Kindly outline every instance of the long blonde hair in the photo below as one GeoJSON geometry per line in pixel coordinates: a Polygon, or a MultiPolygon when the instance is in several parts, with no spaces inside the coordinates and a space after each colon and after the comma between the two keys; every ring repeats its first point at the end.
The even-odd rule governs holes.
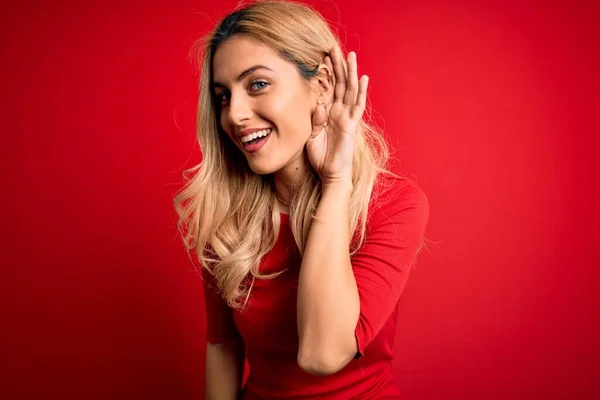
{"type": "MultiPolygon", "coordinates": [[[[275,245],[280,229],[280,207],[273,192],[273,175],[258,175],[251,171],[244,157],[223,132],[218,121],[217,108],[210,89],[213,80],[212,61],[216,48],[234,35],[244,35],[259,41],[274,49],[284,58],[295,65],[301,76],[307,80],[317,75],[318,66],[334,45],[342,45],[320,14],[306,5],[287,1],[260,1],[235,11],[224,18],[208,36],[196,42],[192,50],[201,66],[197,121],[197,137],[202,153],[202,162],[184,172],[185,185],[175,197],[174,206],[178,214],[178,229],[188,250],[195,249],[201,267],[210,271],[229,306],[239,309],[247,303],[254,279],[272,279],[284,271],[269,275],[259,274],[260,261],[275,245]]],[[[364,241],[369,202],[379,173],[395,175],[386,169],[390,151],[382,134],[363,118],[357,130],[353,158],[353,188],[350,201],[349,226],[355,237],[349,249],[351,256],[359,249],[364,241]]],[[[321,197],[321,184],[317,173],[307,160],[307,168],[299,173],[291,192],[290,226],[300,253],[304,251],[313,216],[321,197]]]]}

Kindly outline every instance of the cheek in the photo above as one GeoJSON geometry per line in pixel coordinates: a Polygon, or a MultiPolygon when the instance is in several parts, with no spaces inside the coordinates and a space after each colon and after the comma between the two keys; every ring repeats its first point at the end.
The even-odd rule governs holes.
{"type": "Polygon", "coordinates": [[[226,111],[223,111],[217,118],[220,128],[224,131],[218,134],[222,135],[236,146],[238,147],[240,146],[239,141],[235,138],[234,133],[234,128],[230,123],[226,111]]]}
{"type": "Polygon", "coordinates": [[[234,128],[232,124],[230,122],[228,117],[227,110],[225,110],[220,113],[219,119],[220,125],[226,135],[237,145],[234,135],[234,128]]]}
{"type": "Polygon", "coordinates": [[[282,131],[283,136],[288,140],[291,136],[300,140],[307,139],[310,133],[311,123],[311,119],[310,108],[305,99],[299,96],[287,98],[269,101],[264,110],[263,116],[275,125],[278,129],[282,131]]]}
{"type": "Polygon", "coordinates": [[[218,117],[218,119],[222,128],[225,132],[231,132],[231,126],[230,126],[226,111],[220,111],[220,113],[218,117]]]}

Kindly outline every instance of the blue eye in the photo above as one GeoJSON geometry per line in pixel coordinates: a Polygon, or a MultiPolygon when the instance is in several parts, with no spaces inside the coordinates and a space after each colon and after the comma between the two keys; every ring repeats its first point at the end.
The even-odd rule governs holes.
{"type": "Polygon", "coordinates": [[[263,81],[258,81],[251,84],[251,87],[256,87],[256,90],[260,90],[263,89],[269,85],[267,82],[263,81]],[[256,86],[256,85],[261,85],[257,87],[256,86]]]}

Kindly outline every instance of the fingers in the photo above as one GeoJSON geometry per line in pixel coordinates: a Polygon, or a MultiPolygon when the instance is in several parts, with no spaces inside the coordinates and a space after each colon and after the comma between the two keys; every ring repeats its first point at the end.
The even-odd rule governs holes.
{"type": "Polygon", "coordinates": [[[349,52],[347,56],[347,71],[342,58],[342,51],[337,45],[331,49],[330,56],[325,57],[325,63],[333,72],[334,98],[334,102],[341,103],[350,108],[350,114],[352,118],[361,118],[366,106],[366,99],[369,77],[364,74],[359,81],[358,77],[357,56],[355,52],[349,52]]]}
{"type": "Polygon", "coordinates": [[[343,101],[346,105],[350,106],[354,106],[357,100],[358,90],[357,63],[356,56],[356,52],[349,52],[347,56],[348,71],[347,78],[346,90],[343,101]]]}
{"type": "MultiPolygon", "coordinates": [[[[325,57],[325,61],[328,66],[330,69],[332,74],[332,78],[333,82],[332,83],[334,87],[336,83],[336,75],[332,61],[333,48],[330,52],[330,55],[329,55],[325,57]]],[[[347,76],[347,69],[345,64],[341,63],[343,67],[344,71],[343,76],[347,76]]],[[[341,55],[341,49],[340,51],[338,47],[338,51],[341,55]]]]}
{"type": "Polygon", "coordinates": [[[364,74],[361,78],[359,83],[358,96],[355,106],[351,109],[351,118],[356,119],[361,118],[364,112],[366,104],[367,89],[368,85],[369,77],[364,74]]]}
{"type": "MultiPolygon", "coordinates": [[[[337,82],[333,65],[332,61],[330,56],[329,55],[325,57],[324,61],[326,65],[327,65],[329,69],[331,74],[330,76],[330,80],[331,86],[335,88],[337,82]]],[[[334,95],[333,102],[335,102],[335,93],[334,95]]],[[[326,107],[331,108],[331,104],[326,107]]]]}
{"type": "Polygon", "coordinates": [[[316,137],[323,129],[327,125],[328,121],[328,115],[326,107],[324,104],[318,104],[312,116],[312,130],[310,135],[310,139],[316,137]]]}
{"type": "Polygon", "coordinates": [[[335,74],[335,78],[336,82],[334,92],[334,102],[343,102],[346,89],[346,72],[343,65],[342,56],[341,51],[338,46],[334,46],[331,52],[331,56],[333,64],[333,69],[335,74]]]}

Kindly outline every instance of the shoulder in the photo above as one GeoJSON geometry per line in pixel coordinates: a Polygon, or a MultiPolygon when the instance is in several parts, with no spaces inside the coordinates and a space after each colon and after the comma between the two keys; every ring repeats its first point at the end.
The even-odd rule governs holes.
{"type": "Polygon", "coordinates": [[[380,223],[399,220],[423,226],[426,224],[429,217],[429,201],[427,195],[416,181],[403,177],[384,174],[380,174],[378,177],[374,186],[369,209],[367,225],[371,227],[380,223]]]}

